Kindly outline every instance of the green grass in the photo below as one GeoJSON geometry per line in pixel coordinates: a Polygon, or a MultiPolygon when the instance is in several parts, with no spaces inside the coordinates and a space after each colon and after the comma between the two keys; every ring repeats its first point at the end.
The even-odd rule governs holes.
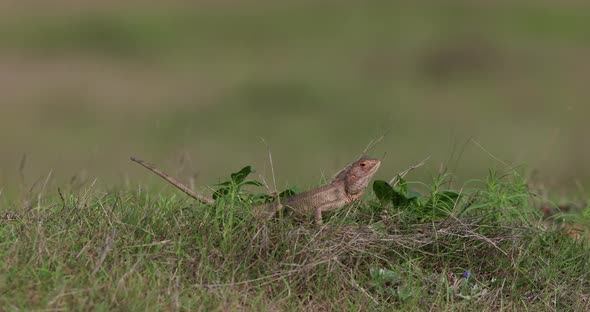
{"type": "Polygon", "coordinates": [[[545,229],[525,181],[517,173],[501,176],[492,173],[487,179],[468,182],[460,189],[450,190],[449,175],[438,176],[431,183],[403,182],[392,190],[406,197],[395,205],[377,189],[381,202],[371,192],[360,202],[336,212],[326,214],[324,226],[313,225],[310,220],[285,214],[267,222],[254,221],[248,199],[253,192],[232,188],[219,198],[216,205],[197,205],[184,197],[145,189],[122,187],[106,191],[88,187],[70,188],[28,204],[5,199],[0,212],[0,306],[7,310],[53,309],[96,310],[382,310],[421,310],[435,307],[439,310],[559,310],[584,311],[590,308],[590,250],[586,241],[573,239],[559,230],[545,229]]]}
{"type": "Polygon", "coordinates": [[[11,82],[0,94],[0,132],[4,134],[0,156],[0,310],[402,310],[555,310],[590,311],[590,253],[587,239],[573,239],[571,229],[589,228],[588,195],[590,145],[586,144],[589,89],[587,83],[590,21],[586,4],[529,1],[484,4],[461,1],[443,3],[374,1],[301,2],[287,6],[264,1],[246,5],[155,6],[144,4],[121,8],[115,4],[102,10],[70,10],[70,2],[51,4],[51,10],[4,8],[0,14],[0,78],[11,82]],[[198,177],[197,185],[214,181],[232,166],[252,163],[267,177],[265,140],[272,148],[279,185],[309,186],[321,169],[331,173],[385,130],[391,130],[373,156],[387,155],[376,179],[383,179],[414,161],[432,155],[430,171],[447,162],[454,173],[425,178],[426,170],[415,173],[418,181],[404,181],[393,188],[381,181],[357,204],[326,215],[323,228],[288,213],[268,222],[255,221],[249,213],[260,189],[230,187],[214,206],[197,205],[178,192],[156,188],[155,179],[128,161],[128,155],[144,156],[166,168],[179,168],[173,175],[198,177]],[[564,210],[561,196],[552,204],[531,185],[546,183],[552,191],[584,198],[573,210],[547,218],[540,212],[564,210]],[[514,172],[484,176],[489,168],[525,162],[537,172],[531,182],[514,172]]]}

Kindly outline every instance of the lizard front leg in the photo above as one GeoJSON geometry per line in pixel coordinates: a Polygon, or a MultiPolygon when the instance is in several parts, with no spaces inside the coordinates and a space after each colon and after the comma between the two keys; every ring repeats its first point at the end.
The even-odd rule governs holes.
{"type": "Polygon", "coordinates": [[[316,207],[314,211],[314,216],[315,222],[319,225],[321,225],[323,223],[322,216],[322,211],[321,207],[316,207]]]}
{"type": "Polygon", "coordinates": [[[349,202],[346,198],[342,199],[340,198],[336,198],[336,199],[329,201],[326,202],[314,208],[313,212],[315,221],[318,224],[323,224],[322,211],[329,211],[340,208],[344,206],[349,202]]]}

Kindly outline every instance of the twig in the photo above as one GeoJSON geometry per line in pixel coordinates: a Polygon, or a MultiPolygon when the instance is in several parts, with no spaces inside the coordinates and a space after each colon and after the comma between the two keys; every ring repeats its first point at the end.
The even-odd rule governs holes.
{"type": "Polygon", "coordinates": [[[60,188],[58,186],[57,190],[64,207],[66,206],[66,201],[64,196],[60,188]]]}
{"type": "Polygon", "coordinates": [[[171,305],[174,311],[178,311],[180,306],[179,301],[179,276],[177,275],[178,271],[178,267],[176,267],[170,278],[168,286],[168,296],[170,296],[172,300],[171,305]]]}
{"type": "Polygon", "coordinates": [[[207,204],[214,204],[214,199],[198,194],[194,192],[188,187],[169,175],[158,169],[153,165],[141,160],[134,157],[130,157],[131,160],[141,165],[152,172],[156,174],[186,194],[200,202],[207,204]]]}
{"type": "Polygon", "coordinates": [[[19,172],[21,183],[23,187],[26,185],[25,180],[25,175],[24,173],[26,165],[27,155],[25,154],[23,154],[20,163],[19,168],[19,172]]]}
{"type": "Polygon", "coordinates": [[[155,242],[147,244],[134,245],[128,246],[124,246],[123,249],[133,248],[142,247],[148,247],[161,245],[166,244],[172,241],[170,240],[162,240],[164,241],[155,242]]]}
{"type": "Polygon", "coordinates": [[[141,260],[143,260],[144,259],[140,256],[137,260],[132,266],[129,271],[126,272],[119,280],[117,286],[119,287],[123,287],[125,282],[125,279],[130,275],[134,273],[141,260]]]}
{"type": "Polygon", "coordinates": [[[275,174],[274,170],[274,166],[272,157],[272,153],[270,147],[263,138],[260,138],[264,145],[266,146],[268,154],[271,171],[273,181],[274,193],[277,193],[277,186],[275,174]]]}
{"type": "Polygon", "coordinates": [[[363,155],[367,154],[371,149],[375,148],[378,144],[382,142],[385,137],[390,131],[392,129],[387,129],[379,138],[375,139],[372,139],[366,147],[363,152],[363,155]]]}
{"type": "Polygon", "coordinates": [[[90,244],[92,241],[90,240],[80,251],[76,256],[75,258],[77,259],[81,258],[80,257],[83,253],[90,245],[90,244]]]}
{"type": "Polygon", "coordinates": [[[408,173],[424,165],[426,161],[430,159],[430,156],[429,156],[420,162],[410,167],[404,171],[400,173],[393,178],[391,180],[389,183],[392,187],[396,186],[399,182],[400,177],[401,178],[404,178],[408,173]]]}
{"type": "Polygon", "coordinates": [[[505,162],[490,152],[479,143],[479,142],[472,138],[471,141],[484,152],[490,156],[492,158],[498,162],[509,168],[511,167],[505,162]]]}
{"type": "Polygon", "coordinates": [[[81,207],[85,207],[88,206],[89,198],[91,194],[90,193],[98,180],[98,178],[95,178],[88,189],[85,192],[81,199],[83,200],[83,206],[82,205],[78,206],[78,201],[77,199],[76,206],[81,207]]]}
{"type": "Polygon", "coordinates": [[[301,270],[295,269],[292,270],[286,271],[273,273],[265,276],[248,280],[230,283],[207,284],[194,284],[193,287],[194,287],[217,288],[222,287],[234,286],[247,284],[264,280],[272,279],[278,277],[280,278],[286,276],[299,272],[301,270]]]}
{"type": "Polygon", "coordinates": [[[48,183],[51,178],[53,170],[50,170],[48,176],[47,176],[39,194],[38,195],[38,200],[37,207],[40,208],[41,204],[41,200],[43,196],[43,194],[48,183]]]}
{"type": "Polygon", "coordinates": [[[111,233],[106,239],[105,243],[105,247],[92,273],[92,275],[96,274],[100,269],[105,260],[107,255],[112,249],[114,243],[116,232],[115,228],[112,228],[111,233]]]}
{"type": "MultiPolygon", "coordinates": [[[[348,272],[348,274],[350,278],[350,284],[355,288],[359,290],[366,296],[373,301],[376,305],[380,305],[380,304],[374,297],[369,294],[369,292],[359,285],[356,281],[353,276],[352,267],[349,274],[348,272]]],[[[342,267],[340,268],[347,268],[339,261],[336,262],[342,267]]]]}

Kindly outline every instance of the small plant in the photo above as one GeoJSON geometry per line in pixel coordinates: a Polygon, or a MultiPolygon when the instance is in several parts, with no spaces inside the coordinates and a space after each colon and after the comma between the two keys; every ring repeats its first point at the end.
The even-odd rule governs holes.
{"type": "Polygon", "coordinates": [[[400,283],[401,279],[398,273],[392,270],[381,268],[371,268],[369,272],[371,279],[368,284],[373,288],[378,295],[383,296],[395,296],[397,287],[400,283]]]}
{"type": "Polygon", "coordinates": [[[378,180],[374,182],[373,187],[374,192],[379,201],[383,204],[392,205],[397,209],[404,209],[413,213],[417,219],[426,222],[440,220],[450,215],[457,205],[461,198],[460,193],[452,190],[440,190],[441,182],[436,182],[429,196],[425,196],[410,188],[408,183],[405,179],[398,177],[398,184],[394,187],[387,182],[382,180],[378,180]]]}
{"type": "Polygon", "coordinates": [[[384,300],[390,300],[390,298],[401,303],[407,302],[407,301],[416,296],[417,290],[413,282],[411,277],[405,276],[401,276],[400,272],[394,270],[382,268],[371,268],[369,272],[371,279],[368,283],[376,294],[384,300]]]}
{"type": "Polygon", "coordinates": [[[373,185],[373,189],[377,198],[382,202],[390,202],[396,207],[403,207],[408,206],[413,203],[417,202],[422,196],[421,194],[409,188],[407,181],[400,177],[398,177],[399,184],[395,187],[392,187],[388,182],[381,180],[376,180],[373,185]]]}
{"type": "Polygon", "coordinates": [[[475,278],[472,273],[467,270],[465,270],[460,274],[449,273],[447,282],[449,283],[447,290],[447,295],[453,295],[463,300],[468,301],[475,300],[481,296],[485,295],[487,291],[486,285],[480,284],[475,278]]]}
{"type": "MultiPolygon", "coordinates": [[[[231,200],[235,199],[240,202],[244,202],[252,205],[271,201],[275,200],[277,196],[274,196],[263,193],[252,193],[242,189],[246,186],[263,187],[262,183],[256,180],[245,180],[250,174],[255,172],[251,166],[246,166],[237,172],[230,174],[230,179],[215,185],[219,187],[214,193],[212,197],[216,201],[224,199],[227,200],[231,200]]],[[[291,187],[279,193],[277,197],[281,198],[288,197],[299,193],[298,189],[294,187],[291,187]]]]}
{"type": "Polygon", "coordinates": [[[458,191],[446,188],[444,179],[434,180],[427,189],[425,183],[400,180],[392,185],[384,181],[375,181],[373,189],[378,200],[375,206],[368,200],[361,200],[346,213],[333,215],[337,221],[318,226],[308,222],[249,222],[249,207],[298,192],[291,188],[274,196],[260,193],[261,182],[249,178],[254,170],[247,165],[216,186],[214,202],[196,206],[181,196],[124,189],[103,193],[61,194],[41,200],[40,208],[32,211],[17,201],[0,212],[0,285],[11,285],[1,289],[0,304],[10,310],[35,309],[145,309],[214,310],[225,307],[230,310],[307,310],[315,308],[362,310],[414,310],[427,306],[452,310],[529,309],[587,310],[590,291],[590,252],[585,244],[553,230],[541,230],[519,221],[521,217],[534,221],[534,207],[527,202],[528,192],[520,177],[496,175],[485,180],[473,180],[458,191]],[[383,213],[377,219],[374,214],[379,208],[383,213]]]}
{"type": "Polygon", "coordinates": [[[231,200],[235,198],[241,201],[251,197],[251,194],[245,192],[242,188],[249,185],[254,186],[263,186],[263,184],[258,181],[254,180],[246,180],[249,174],[254,172],[251,166],[246,166],[237,172],[230,174],[230,179],[226,181],[214,185],[219,187],[214,193],[212,197],[216,200],[224,197],[229,195],[231,200]]]}

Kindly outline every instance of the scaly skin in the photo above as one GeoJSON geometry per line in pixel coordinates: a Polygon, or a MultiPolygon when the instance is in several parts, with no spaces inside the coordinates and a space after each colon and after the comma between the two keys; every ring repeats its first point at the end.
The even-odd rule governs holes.
{"type": "Polygon", "coordinates": [[[254,207],[255,215],[259,217],[268,218],[272,216],[285,207],[287,207],[299,213],[309,215],[313,213],[316,223],[322,223],[322,212],[338,209],[357,200],[361,196],[380,165],[380,160],[363,157],[348,166],[338,173],[331,183],[318,188],[285,198],[280,201],[254,207]]]}
{"type": "MultiPolygon", "coordinates": [[[[313,214],[316,222],[322,223],[322,211],[328,211],[340,208],[355,201],[361,196],[379,167],[381,162],[379,160],[366,157],[361,157],[360,159],[350,164],[338,173],[330,184],[325,185],[318,188],[288,197],[279,201],[254,207],[254,214],[258,217],[265,218],[269,218],[285,207],[287,207],[302,214],[313,214]]],[[[188,195],[205,204],[213,204],[215,201],[211,198],[195,193],[186,186],[153,165],[131,156],[131,160],[143,166],[147,169],[158,175],[188,195]]]]}

